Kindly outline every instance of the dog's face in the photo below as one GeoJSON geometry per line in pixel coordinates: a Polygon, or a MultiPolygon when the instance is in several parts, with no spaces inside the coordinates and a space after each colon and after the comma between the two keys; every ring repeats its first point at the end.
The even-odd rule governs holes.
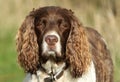
{"type": "Polygon", "coordinates": [[[51,59],[55,61],[59,61],[64,59],[65,58],[66,44],[69,34],[70,30],[70,21],[68,21],[67,16],[66,18],[64,14],[64,17],[62,14],[55,12],[52,12],[45,14],[36,18],[35,24],[36,28],[36,32],[38,39],[38,44],[40,48],[40,52],[41,52],[40,54],[42,59],[46,60],[45,61],[49,59],[51,59]]]}
{"type": "Polygon", "coordinates": [[[74,15],[72,11],[67,9],[53,6],[49,6],[51,7],[43,7],[32,11],[26,18],[20,28],[18,32],[16,41],[18,54],[18,60],[22,68],[23,67],[24,68],[26,72],[35,73],[40,68],[38,67],[42,65],[40,64],[44,64],[48,61],[46,60],[50,60],[54,61],[54,63],[59,65],[62,62],[70,65],[71,72],[73,76],[80,76],[83,72],[87,70],[87,68],[90,64],[91,58],[89,47],[88,39],[87,38],[85,29],[83,27],[76,17],[74,15]]]}

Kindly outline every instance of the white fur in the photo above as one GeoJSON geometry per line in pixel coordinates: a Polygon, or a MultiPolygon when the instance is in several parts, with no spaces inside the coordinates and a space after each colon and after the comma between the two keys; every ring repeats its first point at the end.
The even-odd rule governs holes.
{"type": "Polygon", "coordinates": [[[77,78],[73,78],[70,73],[70,70],[68,68],[64,73],[64,75],[56,82],[96,82],[96,77],[95,68],[93,62],[92,62],[88,70],[88,71],[85,72],[81,77],[77,78]]]}
{"type": "Polygon", "coordinates": [[[54,73],[58,73],[59,71],[63,71],[62,70],[65,65],[65,63],[57,64],[52,61],[48,60],[45,64],[42,64],[42,67],[46,69],[47,73],[49,73],[53,72],[54,73]]]}
{"type": "MultiPolygon", "coordinates": [[[[77,78],[73,78],[70,73],[70,69],[69,68],[66,70],[64,70],[64,73],[62,77],[61,77],[57,80],[54,82],[96,82],[96,77],[95,68],[93,62],[91,62],[91,64],[88,70],[88,71],[85,72],[81,77],[77,78]]],[[[48,75],[38,70],[37,73],[37,75],[32,75],[32,77],[29,73],[26,77],[26,81],[23,82],[44,82],[44,78],[48,77],[48,75]]],[[[57,66],[57,68],[55,64],[55,67],[56,67],[55,70],[59,69],[58,73],[60,71],[65,64],[64,63],[60,66],[57,66]]],[[[50,60],[47,65],[46,65],[47,67],[49,63],[50,65],[50,60]]],[[[51,65],[52,67],[52,64],[51,65]]]]}
{"type": "Polygon", "coordinates": [[[28,73],[27,74],[24,80],[22,81],[25,82],[38,82],[38,77],[34,74],[30,75],[32,74],[28,73]]]}
{"type": "Polygon", "coordinates": [[[61,53],[61,48],[60,37],[57,32],[53,31],[50,31],[46,33],[43,38],[43,43],[42,44],[43,52],[41,53],[46,53],[47,52],[49,54],[54,54],[54,52],[53,51],[49,51],[48,46],[48,45],[45,40],[45,37],[49,35],[55,35],[58,39],[58,41],[55,45],[55,50],[57,53],[61,53]]]}

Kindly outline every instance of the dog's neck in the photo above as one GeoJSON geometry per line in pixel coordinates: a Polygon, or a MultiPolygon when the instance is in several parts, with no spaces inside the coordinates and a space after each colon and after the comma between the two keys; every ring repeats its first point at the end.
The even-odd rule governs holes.
{"type": "Polygon", "coordinates": [[[41,68],[39,69],[49,76],[43,80],[46,80],[45,82],[48,82],[49,80],[54,80],[54,81],[60,78],[63,75],[64,71],[67,68],[67,66],[65,62],[55,63],[54,61],[48,60],[46,63],[41,64],[41,68]],[[48,81],[47,80],[48,80],[48,81]]]}
{"type": "Polygon", "coordinates": [[[65,69],[66,63],[64,62],[56,63],[53,61],[49,60],[45,63],[41,64],[42,68],[44,68],[46,72],[47,74],[48,72],[48,74],[52,72],[55,73],[63,69],[64,67],[65,69]]]}

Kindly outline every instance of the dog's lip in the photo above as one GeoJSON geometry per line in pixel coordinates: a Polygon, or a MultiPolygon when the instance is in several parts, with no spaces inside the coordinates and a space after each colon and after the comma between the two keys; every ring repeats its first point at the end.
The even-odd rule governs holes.
{"type": "Polygon", "coordinates": [[[51,54],[55,54],[55,51],[51,50],[48,51],[48,52],[51,56],[51,54]]]}
{"type": "Polygon", "coordinates": [[[54,51],[55,50],[55,46],[54,45],[50,45],[48,46],[50,51],[54,51]]]}

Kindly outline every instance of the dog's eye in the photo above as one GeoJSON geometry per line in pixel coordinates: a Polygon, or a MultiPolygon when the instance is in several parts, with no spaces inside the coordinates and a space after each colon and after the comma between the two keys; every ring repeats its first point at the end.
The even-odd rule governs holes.
{"type": "Polygon", "coordinates": [[[40,25],[46,26],[47,20],[45,19],[41,19],[40,21],[40,25]]]}
{"type": "Polygon", "coordinates": [[[48,20],[43,19],[45,20],[42,21],[45,26],[47,22],[47,21],[48,20]]]}
{"type": "Polygon", "coordinates": [[[47,21],[46,19],[39,19],[39,22],[36,23],[37,30],[38,29],[41,31],[46,27],[47,21]]]}
{"type": "Polygon", "coordinates": [[[60,29],[65,30],[68,28],[68,24],[64,21],[63,21],[60,26],[60,29]]]}
{"type": "Polygon", "coordinates": [[[56,22],[58,23],[58,27],[61,29],[66,29],[68,26],[66,22],[62,19],[60,19],[56,22]]]}
{"type": "Polygon", "coordinates": [[[58,22],[58,26],[60,26],[62,22],[62,19],[58,19],[57,24],[58,22]]]}

